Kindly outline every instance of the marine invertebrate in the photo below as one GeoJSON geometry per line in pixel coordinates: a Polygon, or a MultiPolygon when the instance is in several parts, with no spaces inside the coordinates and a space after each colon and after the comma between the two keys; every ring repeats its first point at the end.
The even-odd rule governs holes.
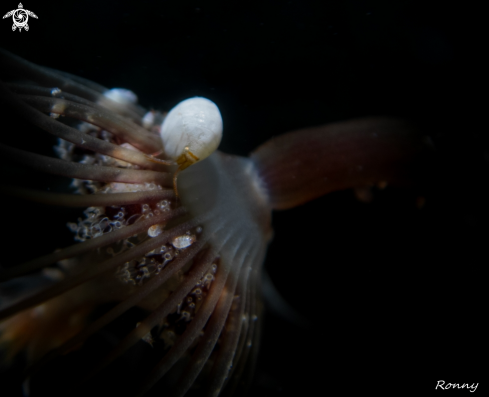
{"type": "MultiPolygon", "coordinates": [[[[157,352],[142,367],[144,376],[128,385],[126,392],[144,394],[162,379],[175,395],[182,395],[193,388],[211,395],[236,391],[240,381],[251,373],[258,343],[261,306],[259,294],[261,266],[271,234],[271,210],[290,208],[334,190],[367,186],[376,182],[412,179],[413,164],[426,145],[414,129],[397,120],[376,118],[353,121],[286,134],[271,140],[253,152],[249,159],[217,152],[183,171],[179,178],[180,202],[175,199],[171,184],[177,167],[156,163],[148,155],[162,151],[176,161],[183,153],[185,167],[188,158],[180,146],[163,146],[158,134],[164,115],[144,111],[131,99],[118,101],[118,93],[71,75],[30,64],[8,53],[2,53],[2,61],[7,67],[7,83],[2,89],[2,102],[31,123],[62,139],[57,150],[62,159],[55,159],[2,145],[3,159],[75,179],[74,188],[83,195],[73,196],[39,192],[13,187],[4,189],[10,194],[57,205],[88,207],[78,222],[69,224],[80,243],[14,266],[4,266],[0,275],[5,280],[39,283],[43,288],[22,296],[11,296],[1,311],[3,338],[9,345],[11,355],[25,348],[32,376],[60,355],[73,351],[90,337],[136,306],[142,311],[116,342],[113,348],[84,370],[86,377],[96,376],[138,342],[152,344],[157,352]],[[97,306],[111,304],[103,313],[91,317],[97,306]],[[25,82],[15,82],[15,76],[25,82]]],[[[210,147],[193,155],[202,158],[218,146],[212,138],[210,147]]],[[[161,131],[164,136],[167,131],[163,120],[161,131]]]]}
{"type": "Polygon", "coordinates": [[[205,98],[195,97],[182,101],[173,108],[164,119],[160,132],[165,150],[165,154],[169,157],[175,159],[178,163],[185,164],[184,169],[198,161],[205,159],[217,149],[221,140],[223,127],[222,120],[219,110],[213,102],[205,98]]]}

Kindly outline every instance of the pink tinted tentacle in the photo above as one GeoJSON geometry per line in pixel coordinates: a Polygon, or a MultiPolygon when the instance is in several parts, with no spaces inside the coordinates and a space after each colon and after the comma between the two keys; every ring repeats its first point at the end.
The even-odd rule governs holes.
{"type": "Polygon", "coordinates": [[[51,72],[58,75],[70,80],[74,81],[88,88],[94,92],[101,94],[105,93],[108,89],[108,88],[90,80],[74,75],[70,73],[55,69],[44,66],[42,68],[47,71],[51,72]]]}
{"type": "MultiPolygon", "coordinates": [[[[38,110],[25,103],[6,88],[4,84],[0,82],[0,98],[10,107],[22,115],[22,118],[29,121],[45,131],[51,134],[74,144],[79,147],[112,157],[151,169],[161,170],[162,166],[148,160],[143,153],[125,148],[115,144],[99,139],[68,126],[50,117],[38,110]]],[[[148,153],[151,153],[161,148],[161,142],[156,136],[151,140],[154,140],[154,145],[148,146],[148,153]]]]}
{"type": "Polygon", "coordinates": [[[0,144],[0,153],[4,158],[16,163],[21,164],[39,171],[73,178],[96,181],[107,182],[140,183],[154,183],[158,185],[168,186],[172,180],[171,174],[149,170],[138,170],[96,165],[91,165],[72,162],[32,153],[0,144]]]}
{"type": "Polygon", "coordinates": [[[355,187],[369,186],[381,181],[405,183],[409,183],[416,177],[418,161],[428,147],[426,141],[417,129],[405,121],[389,118],[367,118],[293,131],[271,139],[251,153],[251,158],[256,167],[262,186],[266,192],[272,209],[287,209],[301,204],[330,192],[355,187]]]}
{"type": "Polygon", "coordinates": [[[79,78],[74,79],[71,75],[48,68],[36,65],[13,54],[0,48],[0,60],[4,69],[15,76],[19,76],[27,80],[33,81],[40,85],[47,87],[56,87],[62,90],[94,102],[104,99],[108,103],[129,117],[135,120],[139,120],[142,112],[133,106],[122,106],[109,98],[105,98],[98,88],[94,89],[93,84],[85,85],[81,82],[87,80],[79,78]]]}
{"type": "MultiPolygon", "coordinates": [[[[141,128],[140,124],[137,123],[118,113],[114,113],[112,109],[108,109],[102,105],[88,100],[79,96],[63,91],[56,87],[45,87],[27,84],[25,83],[11,83],[7,82],[5,84],[9,90],[17,94],[51,97],[57,97],[72,101],[73,102],[89,106],[98,109],[111,110],[111,114],[118,119],[126,122],[139,128],[141,128]]],[[[145,109],[141,108],[138,111],[142,117],[146,113],[145,109]]]]}
{"type": "MultiPolygon", "coordinates": [[[[98,102],[99,102],[101,98],[107,99],[105,94],[109,91],[106,87],[87,79],[72,74],[67,72],[62,71],[47,67],[43,67],[45,70],[53,72],[60,76],[64,77],[90,89],[94,92],[100,94],[98,102]]],[[[139,122],[139,118],[142,118],[147,111],[141,106],[136,103],[126,103],[118,108],[116,106],[116,111],[124,116],[139,122]]]]}
{"type": "Polygon", "coordinates": [[[9,186],[0,185],[0,193],[31,201],[54,206],[72,207],[109,206],[121,206],[133,204],[140,204],[156,202],[165,199],[173,200],[175,197],[173,189],[165,189],[150,191],[119,193],[103,193],[80,195],[59,193],[47,192],[38,190],[9,186]]]}
{"type": "Polygon", "coordinates": [[[95,102],[100,95],[100,93],[95,91],[92,89],[76,82],[71,79],[62,76],[53,70],[49,70],[21,58],[7,51],[0,49],[0,58],[5,69],[17,76],[22,76],[22,78],[33,81],[41,85],[52,87],[57,87],[95,102]]]}
{"type": "Polygon", "coordinates": [[[89,123],[108,131],[117,136],[122,140],[131,144],[140,150],[147,153],[152,153],[161,149],[161,140],[159,136],[151,133],[140,126],[130,121],[126,120],[110,111],[94,104],[83,104],[65,99],[34,95],[18,95],[19,99],[30,105],[41,112],[59,114],[89,123]]]}

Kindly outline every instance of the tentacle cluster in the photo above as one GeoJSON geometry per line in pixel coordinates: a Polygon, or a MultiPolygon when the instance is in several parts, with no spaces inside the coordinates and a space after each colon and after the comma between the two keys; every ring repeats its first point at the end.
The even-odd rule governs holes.
{"type": "Polygon", "coordinates": [[[65,73],[34,65],[7,52],[0,51],[0,62],[7,68],[0,87],[1,102],[32,124],[59,138],[56,150],[60,160],[5,145],[0,146],[1,157],[5,161],[73,179],[74,195],[36,191],[28,188],[3,186],[1,192],[57,206],[87,207],[79,219],[68,224],[75,237],[76,244],[24,263],[0,267],[0,291],[10,291],[10,286],[34,280],[39,288],[7,294],[0,304],[0,338],[7,360],[25,350],[28,366],[26,376],[34,379],[37,373],[62,355],[77,349],[90,337],[136,306],[142,313],[131,329],[115,341],[112,349],[86,365],[84,373],[74,375],[75,384],[98,376],[116,359],[142,341],[152,345],[158,358],[147,369],[145,378],[131,380],[126,392],[142,395],[160,381],[166,384],[165,395],[181,396],[191,389],[203,390],[208,395],[218,395],[225,385],[228,393],[243,389],[236,386],[250,375],[256,353],[260,308],[258,289],[261,264],[269,235],[269,213],[263,216],[258,198],[244,203],[240,191],[249,193],[252,183],[244,182],[235,175],[246,174],[249,162],[217,154],[182,173],[181,200],[177,200],[172,187],[173,167],[152,161],[149,155],[163,151],[158,126],[164,116],[154,112],[148,113],[130,99],[119,101],[114,92],[89,81],[65,73]],[[95,308],[110,302],[109,308],[99,314],[95,308]]]}

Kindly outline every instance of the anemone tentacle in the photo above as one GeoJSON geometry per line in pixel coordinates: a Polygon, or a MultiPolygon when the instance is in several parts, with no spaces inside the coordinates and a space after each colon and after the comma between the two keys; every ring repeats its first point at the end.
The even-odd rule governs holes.
{"type": "MultiPolygon", "coordinates": [[[[250,378],[253,374],[259,348],[259,344],[261,324],[261,312],[260,303],[258,298],[260,295],[260,270],[254,266],[251,266],[249,279],[247,285],[248,291],[242,324],[242,328],[239,335],[239,341],[232,362],[232,367],[229,373],[225,390],[225,395],[245,395],[250,385],[250,378]],[[240,388],[238,392],[238,385],[240,388]]],[[[257,255],[263,255],[263,252],[257,255]]]]}
{"type": "Polygon", "coordinates": [[[67,92],[81,97],[95,103],[101,100],[118,110],[120,112],[135,120],[140,120],[143,113],[139,107],[128,104],[121,106],[111,99],[104,97],[104,92],[101,91],[102,87],[91,83],[87,84],[87,79],[76,78],[66,73],[61,73],[56,70],[39,66],[21,58],[7,51],[0,49],[0,59],[6,70],[16,76],[20,76],[26,80],[35,82],[41,86],[48,87],[56,87],[67,92]]]}
{"type": "Polygon", "coordinates": [[[52,253],[18,265],[13,267],[0,270],[0,280],[5,280],[21,276],[48,265],[55,263],[60,260],[72,258],[82,254],[99,248],[104,247],[132,236],[146,230],[154,224],[165,223],[186,213],[185,208],[179,208],[173,211],[156,216],[111,232],[94,239],[90,239],[73,245],[52,253]]]}
{"type": "MultiPolygon", "coordinates": [[[[28,374],[35,373],[37,369],[43,366],[55,358],[69,351],[108,324],[136,305],[164,283],[194,257],[205,244],[205,239],[193,246],[174,261],[162,272],[149,281],[143,290],[142,288],[95,321],[91,325],[59,347],[53,350],[30,368],[28,374]]],[[[192,275],[185,284],[180,286],[170,298],[163,303],[172,309],[185,297],[188,292],[188,285],[198,281],[198,276],[206,270],[212,264],[202,260],[197,266],[192,267],[192,275]]],[[[126,349],[139,340],[152,329],[150,328],[143,333],[140,332],[148,328],[141,322],[140,326],[127,335],[125,340],[129,340],[126,349]]],[[[110,363],[114,358],[123,353],[124,349],[120,349],[107,360],[94,366],[87,377],[88,378],[110,363]]]]}
{"type": "Polygon", "coordinates": [[[108,260],[83,270],[69,278],[65,279],[49,288],[10,306],[4,309],[0,310],[0,319],[3,319],[33,306],[41,302],[48,300],[74,288],[79,285],[88,281],[109,271],[122,264],[142,256],[169,241],[173,238],[183,234],[188,230],[197,226],[202,222],[202,218],[198,218],[183,223],[168,231],[163,233],[155,238],[144,242],[128,251],[108,260]]]}
{"type": "MultiPolygon", "coordinates": [[[[157,365],[153,369],[144,381],[138,395],[143,395],[153,387],[179,360],[185,353],[199,335],[205,325],[211,316],[217,309],[218,302],[222,296],[223,292],[226,288],[229,275],[229,269],[224,268],[217,272],[212,289],[193,320],[188,326],[184,334],[180,337],[157,365]]],[[[224,310],[221,306],[221,312],[224,310]]],[[[204,359],[203,364],[207,361],[204,359]]]]}
{"type": "MultiPolygon", "coordinates": [[[[162,166],[149,160],[144,154],[97,138],[66,125],[48,116],[42,112],[32,107],[23,101],[16,95],[10,93],[8,89],[0,81],[0,96],[10,108],[21,114],[23,118],[49,133],[74,144],[78,147],[105,155],[150,169],[162,170],[162,166]]],[[[153,136],[153,142],[147,142],[144,147],[148,153],[157,152],[161,147],[161,143],[155,143],[156,136],[153,136]]]]}
{"type": "MultiPolygon", "coordinates": [[[[120,193],[111,193],[109,194],[99,193],[88,195],[78,195],[48,192],[11,186],[4,186],[0,185],[0,192],[16,197],[40,203],[54,206],[81,207],[121,206],[135,204],[152,203],[166,199],[175,200],[175,195],[173,189],[163,188],[151,191],[120,193]]],[[[183,209],[178,210],[183,211],[183,209]]]]}
{"type": "Polygon", "coordinates": [[[224,289],[220,295],[219,300],[209,319],[203,338],[199,343],[196,350],[193,355],[192,359],[184,370],[184,372],[171,392],[172,396],[181,396],[185,394],[199,375],[210,356],[215,346],[228,317],[235,295],[236,287],[238,280],[238,275],[233,272],[229,274],[224,289]]]}
{"type": "Polygon", "coordinates": [[[217,396],[222,389],[229,373],[232,368],[232,363],[235,357],[239,340],[243,338],[242,332],[243,332],[245,317],[243,319],[247,301],[249,299],[247,286],[249,281],[250,273],[250,265],[248,262],[242,269],[236,289],[234,297],[237,302],[237,307],[230,310],[230,314],[226,324],[226,332],[223,338],[222,343],[216,357],[205,387],[211,396],[217,396]]]}
{"type": "Polygon", "coordinates": [[[79,179],[106,182],[112,182],[133,183],[137,184],[146,183],[155,183],[159,185],[167,185],[172,178],[170,174],[151,170],[142,170],[126,169],[108,166],[94,165],[76,163],[41,155],[10,147],[0,144],[0,152],[4,158],[25,166],[31,167],[43,172],[79,179]]]}
{"type": "Polygon", "coordinates": [[[147,317],[142,321],[139,326],[129,333],[109,354],[96,364],[88,377],[102,369],[111,363],[115,359],[136,343],[155,326],[174,310],[178,305],[203,276],[212,264],[215,259],[215,251],[209,248],[206,253],[197,264],[193,266],[189,272],[185,281],[174,291],[172,295],[159,306],[147,317]]]}
{"type": "Polygon", "coordinates": [[[156,135],[150,133],[142,127],[128,120],[125,120],[100,106],[88,105],[65,99],[34,95],[24,95],[22,94],[17,97],[39,111],[46,113],[62,115],[86,122],[109,132],[113,134],[125,142],[129,142],[134,146],[142,151],[151,153],[161,150],[161,144],[156,135]]]}

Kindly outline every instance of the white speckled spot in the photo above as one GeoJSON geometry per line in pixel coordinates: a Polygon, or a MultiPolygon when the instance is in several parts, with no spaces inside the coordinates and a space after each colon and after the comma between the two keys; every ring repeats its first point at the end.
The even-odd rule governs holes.
{"type": "Polygon", "coordinates": [[[148,235],[151,237],[155,237],[161,234],[162,233],[162,229],[160,225],[152,225],[148,230],[148,235]]]}
{"type": "Polygon", "coordinates": [[[196,239],[195,235],[182,235],[184,236],[179,236],[173,239],[172,244],[175,248],[180,249],[188,247],[193,244],[196,240],[196,239]]]}

